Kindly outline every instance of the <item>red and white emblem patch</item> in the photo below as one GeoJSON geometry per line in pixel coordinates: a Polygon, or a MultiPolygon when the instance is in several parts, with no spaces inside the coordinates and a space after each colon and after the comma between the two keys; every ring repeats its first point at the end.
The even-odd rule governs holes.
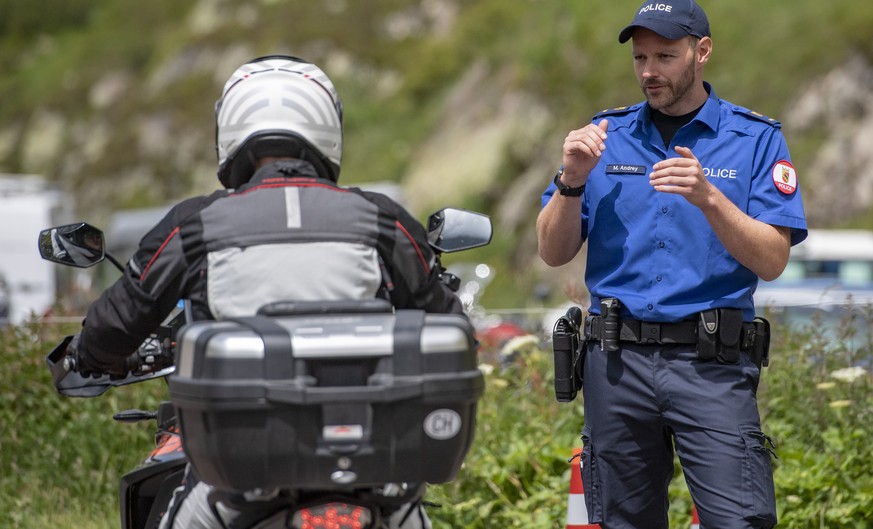
{"type": "Polygon", "coordinates": [[[781,160],[775,164],[772,170],[772,177],[775,187],[784,194],[789,195],[795,192],[797,185],[797,181],[796,172],[793,166],[789,161],[781,160]]]}

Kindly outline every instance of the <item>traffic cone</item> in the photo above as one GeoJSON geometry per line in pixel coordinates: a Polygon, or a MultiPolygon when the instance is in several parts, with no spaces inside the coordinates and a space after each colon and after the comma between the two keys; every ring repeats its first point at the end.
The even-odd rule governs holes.
{"type": "Polygon", "coordinates": [[[600,529],[600,526],[596,524],[589,524],[589,519],[584,497],[584,489],[582,480],[581,469],[582,464],[581,459],[582,448],[575,448],[573,451],[573,457],[571,460],[571,470],[570,485],[567,512],[566,529],[600,529]]]}
{"type": "Polygon", "coordinates": [[[698,529],[700,528],[699,523],[698,513],[695,505],[693,503],[692,506],[692,520],[691,529],[698,529]]]}

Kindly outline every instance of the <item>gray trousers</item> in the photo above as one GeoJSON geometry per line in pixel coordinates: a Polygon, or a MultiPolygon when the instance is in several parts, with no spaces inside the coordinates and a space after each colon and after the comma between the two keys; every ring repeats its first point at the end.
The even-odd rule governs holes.
{"type": "Polygon", "coordinates": [[[775,494],[771,462],[772,443],[761,429],[756,397],[760,371],[745,352],[737,364],[722,364],[715,360],[699,360],[694,345],[638,345],[622,343],[621,351],[606,353],[595,343],[590,343],[584,365],[583,485],[590,523],[599,523],[603,529],[667,529],[668,485],[673,476],[674,447],[698,512],[701,529],[735,529],[772,528],[776,522],[775,494]]]}
{"type": "MultiPolygon", "coordinates": [[[[186,476],[184,482],[175,492],[168,508],[168,513],[161,521],[158,529],[225,529],[231,527],[249,527],[245,517],[253,516],[251,512],[240,512],[220,503],[210,505],[209,497],[212,487],[196,479],[189,466],[186,470],[186,476]]],[[[404,504],[384,522],[381,529],[431,529],[431,523],[420,501],[404,504]]],[[[251,524],[261,517],[255,512],[251,524]]]]}

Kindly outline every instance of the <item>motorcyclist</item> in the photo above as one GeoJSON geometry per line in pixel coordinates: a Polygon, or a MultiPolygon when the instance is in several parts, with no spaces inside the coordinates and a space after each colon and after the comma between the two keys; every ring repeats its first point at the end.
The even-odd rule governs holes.
{"type": "MultiPolygon", "coordinates": [[[[272,302],[292,300],[329,300],[385,298],[398,308],[417,308],[432,312],[464,314],[458,298],[441,281],[424,229],[405,209],[384,195],[337,185],[342,155],[342,104],[329,77],[315,65],[290,56],[266,56],[245,63],[230,76],[216,105],[216,144],[219,180],[226,189],[184,201],[173,208],[142,240],[122,277],[91,305],[72,353],[85,370],[123,374],[125,360],[183,297],[191,300],[194,319],[215,319],[253,315],[259,307],[272,302]]],[[[184,485],[177,490],[161,528],[219,528],[240,516],[239,511],[207,500],[210,490],[188,469],[184,485]]],[[[417,528],[431,526],[419,499],[394,513],[388,527],[417,528]]]]}

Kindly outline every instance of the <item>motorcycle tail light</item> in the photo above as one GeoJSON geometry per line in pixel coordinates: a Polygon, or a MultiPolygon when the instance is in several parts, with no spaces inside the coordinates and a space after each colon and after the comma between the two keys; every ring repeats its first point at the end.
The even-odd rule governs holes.
{"type": "Polygon", "coordinates": [[[301,509],[295,512],[291,521],[291,529],[371,529],[372,513],[367,507],[345,503],[333,502],[324,504],[316,505],[301,509]]]}

